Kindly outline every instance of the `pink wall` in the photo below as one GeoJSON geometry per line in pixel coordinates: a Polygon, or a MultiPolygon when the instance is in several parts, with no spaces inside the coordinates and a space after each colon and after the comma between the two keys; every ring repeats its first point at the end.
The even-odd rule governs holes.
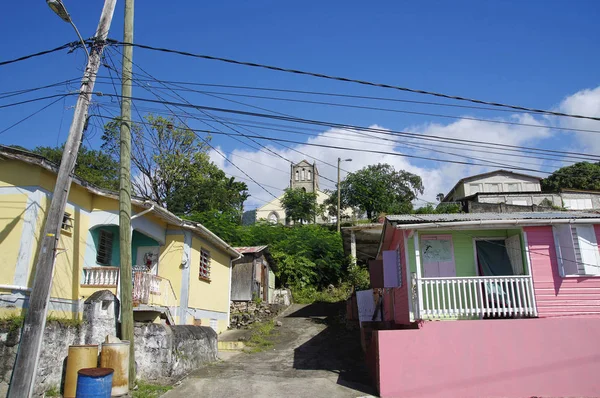
{"type": "MultiPolygon", "coordinates": [[[[535,295],[539,317],[589,316],[600,317],[600,277],[561,277],[558,262],[551,225],[538,227],[525,227],[530,255],[535,295]]],[[[600,225],[595,225],[596,236],[600,241],[600,225]]]]}
{"type": "Polygon", "coordinates": [[[370,371],[375,376],[382,397],[520,397],[543,396],[578,396],[595,397],[600,396],[600,380],[597,373],[600,368],[600,319],[566,318],[524,319],[426,322],[420,330],[387,330],[373,331],[372,347],[377,353],[368,352],[368,363],[378,365],[370,371]]]}
{"type": "Polygon", "coordinates": [[[396,230],[393,242],[395,242],[394,246],[391,247],[395,248],[397,244],[400,251],[399,255],[400,259],[400,269],[402,280],[402,285],[394,290],[394,320],[396,323],[405,325],[410,324],[410,315],[409,300],[408,298],[410,290],[409,288],[411,283],[410,279],[407,277],[406,266],[407,268],[406,259],[406,249],[404,246],[403,231],[396,230]]]}

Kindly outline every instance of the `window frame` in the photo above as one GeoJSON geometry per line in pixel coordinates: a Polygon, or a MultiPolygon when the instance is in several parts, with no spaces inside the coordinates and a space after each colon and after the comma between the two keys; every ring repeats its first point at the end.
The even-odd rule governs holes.
{"type": "Polygon", "coordinates": [[[63,215],[63,218],[61,224],[61,230],[62,232],[71,233],[73,232],[73,224],[74,218],[73,218],[71,213],[65,211],[63,215]]]}
{"type": "Polygon", "coordinates": [[[111,264],[113,247],[114,243],[114,233],[108,230],[100,228],[98,232],[98,241],[96,255],[96,263],[105,266],[110,266],[111,264]],[[106,237],[110,237],[110,243],[107,245],[103,238],[108,238],[106,237]],[[105,256],[105,261],[101,261],[100,256],[105,256]],[[101,248],[103,253],[101,255],[101,248]]]}
{"type": "Polygon", "coordinates": [[[209,282],[211,281],[210,275],[211,271],[211,262],[212,258],[209,250],[201,247],[200,252],[199,270],[198,277],[201,281],[202,280],[209,282]],[[205,262],[205,264],[202,263],[205,262]]]}

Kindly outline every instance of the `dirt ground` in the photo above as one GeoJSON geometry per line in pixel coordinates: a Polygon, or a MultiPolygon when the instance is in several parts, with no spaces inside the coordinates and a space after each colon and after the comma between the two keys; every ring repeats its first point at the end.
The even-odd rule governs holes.
{"type": "Polygon", "coordinates": [[[364,397],[376,393],[370,385],[368,374],[361,353],[358,331],[348,331],[343,324],[343,306],[339,304],[317,303],[309,305],[292,305],[278,318],[282,323],[274,338],[274,346],[262,352],[237,354],[226,360],[205,366],[190,375],[163,397],[201,396],[206,397],[308,397],[312,398],[327,397],[364,397]]]}

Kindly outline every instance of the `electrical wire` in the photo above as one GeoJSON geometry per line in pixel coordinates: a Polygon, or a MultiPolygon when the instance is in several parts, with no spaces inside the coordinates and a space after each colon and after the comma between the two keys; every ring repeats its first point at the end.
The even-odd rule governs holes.
{"type": "MultiPolygon", "coordinates": [[[[47,99],[55,98],[60,97],[61,99],[64,97],[74,95],[79,95],[79,91],[75,93],[68,93],[58,94],[41,97],[31,99],[9,104],[0,105],[0,109],[21,105],[34,102],[41,101],[47,99]]],[[[102,95],[102,93],[99,94],[102,95]]]]}
{"type": "Polygon", "coordinates": [[[203,59],[212,60],[233,64],[265,69],[276,71],[310,76],[320,78],[345,82],[349,82],[369,86],[432,96],[454,100],[470,102],[479,104],[512,109],[556,116],[593,120],[600,121],[600,117],[597,117],[544,110],[526,107],[476,99],[424,90],[410,88],[387,84],[349,78],[299,70],[251,62],[242,61],[226,58],[188,52],[165,48],[146,45],[138,43],[131,43],[109,40],[109,44],[128,45],[144,49],[203,59]]]}
{"type": "Polygon", "coordinates": [[[53,101],[34,112],[16,122],[4,129],[0,131],[0,135],[8,131],[14,127],[29,119],[39,113],[65,98],[66,98],[66,96],[62,96],[53,101]]]}
{"type": "Polygon", "coordinates": [[[55,48],[48,50],[46,50],[31,54],[23,56],[13,59],[5,61],[0,61],[0,66],[2,66],[22,61],[33,58],[52,53],[63,50],[69,48],[73,49],[82,44],[78,41],[72,41],[74,42],[67,43],[55,48]]]}

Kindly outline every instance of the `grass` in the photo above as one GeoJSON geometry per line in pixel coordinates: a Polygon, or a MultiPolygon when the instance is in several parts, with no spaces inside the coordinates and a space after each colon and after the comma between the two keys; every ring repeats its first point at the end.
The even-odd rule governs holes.
{"type": "Polygon", "coordinates": [[[47,397],[60,397],[61,395],[59,390],[57,386],[54,386],[45,391],[44,396],[47,397]]]}
{"type": "MultiPolygon", "coordinates": [[[[9,315],[5,317],[0,319],[0,327],[9,329],[9,331],[13,332],[19,329],[22,325],[24,321],[24,315],[9,315]]],[[[78,328],[83,324],[83,320],[79,319],[60,318],[52,316],[48,316],[46,320],[46,325],[56,323],[62,326],[69,327],[73,327],[78,328]]]]}
{"type": "Polygon", "coordinates": [[[300,304],[309,304],[317,302],[321,302],[334,303],[347,300],[350,295],[351,289],[349,285],[343,284],[339,287],[335,287],[318,291],[313,287],[309,287],[301,289],[292,289],[293,302],[300,304]]]}
{"type": "Polygon", "coordinates": [[[274,321],[270,321],[266,322],[262,322],[253,324],[250,329],[252,333],[249,339],[245,343],[247,349],[244,351],[251,353],[261,352],[273,347],[274,343],[273,341],[277,334],[274,321]]]}
{"type": "Polygon", "coordinates": [[[132,398],[154,398],[158,397],[162,395],[173,388],[172,386],[148,383],[143,381],[139,380],[137,386],[138,388],[132,392],[132,398]]]}

